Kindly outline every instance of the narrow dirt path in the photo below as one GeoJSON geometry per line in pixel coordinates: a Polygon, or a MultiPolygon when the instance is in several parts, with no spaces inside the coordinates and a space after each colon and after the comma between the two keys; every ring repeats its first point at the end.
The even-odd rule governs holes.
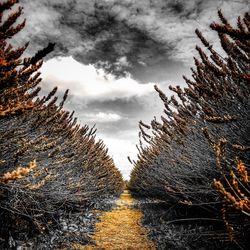
{"type": "Polygon", "coordinates": [[[141,211],[133,207],[134,200],[128,192],[129,191],[125,190],[116,203],[117,206],[111,211],[105,212],[101,215],[100,220],[96,225],[96,229],[95,233],[92,237],[94,242],[95,240],[96,246],[90,246],[77,249],[114,249],[147,250],[151,250],[155,249],[154,244],[147,237],[147,230],[142,226],[141,221],[142,215],[141,211]]]}

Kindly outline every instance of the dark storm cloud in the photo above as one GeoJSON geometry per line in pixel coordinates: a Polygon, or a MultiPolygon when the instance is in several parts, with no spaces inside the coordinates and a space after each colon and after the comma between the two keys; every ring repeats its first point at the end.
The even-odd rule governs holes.
{"type": "Polygon", "coordinates": [[[94,64],[99,67],[105,68],[109,72],[120,75],[134,67],[143,63],[152,64],[160,60],[167,55],[168,47],[167,45],[154,39],[147,34],[147,31],[139,29],[133,25],[128,24],[125,20],[121,20],[118,13],[113,10],[115,4],[107,1],[75,1],[71,0],[65,1],[35,1],[21,0],[20,3],[25,7],[24,11],[27,18],[27,28],[15,39],[24,43],[29,38],[31,45],[29,49],[31,55],[50,41],[56,42],[56,49],[49,57],[73,55],[75,59],[85,64],[94,64]]]}
{"type": "MultiPolygon", "coordinates": [[[[222,8],[230,19],[234,17],[245,10],[248,0],[228,1],[224,0],[191,0],[187,1],[183,0],[126,0],[122,1],[114,0],[42,0],[19,0],[25,8],[27,19],[27,27],[17,39],[23,41],[31,40],[29,53],[35,53],[35,51],[46,45],[49,41],[57,43],[55,52],[50,57],[61,55],[66,56],[71,55],[79,61],[85,64],[94,64],[107,70],[117,75],[124,75],[124,72],[136,73],[137,68],[144,70],[154,68],[164,61],[167,68],[177,60],[181,64],[186,61],[190,62],[194,51],[194,45],[197,41],[194,32],[196,26],[206,33],[208,25],[211,21],[211,15],[215,20],[217,8],[222,8]]],[[[210,38],[214,36],[209,34],[210,38]]]]}

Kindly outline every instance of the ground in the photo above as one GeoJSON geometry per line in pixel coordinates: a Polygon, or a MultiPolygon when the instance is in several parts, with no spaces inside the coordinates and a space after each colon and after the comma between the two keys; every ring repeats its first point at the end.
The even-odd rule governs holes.
{"type": "Polygon", "coordinates": [[[111,211],[105,212],[100,216],[100,221],[96,224],[96,228],[95,232],[92,237],[92,239],[96,245],[94,246],[82,246],[78,244],[74,246],[77,249],[129,249],[134,250],[138,249],[151,250],[155,249],[154,243],[148,239],[147,235],[148,231],[141,223],[142,217],[142,212],[138,209],[134,207],[134,200],[126,189],[117,201],[116,200],[116,205],[111,211]]]}

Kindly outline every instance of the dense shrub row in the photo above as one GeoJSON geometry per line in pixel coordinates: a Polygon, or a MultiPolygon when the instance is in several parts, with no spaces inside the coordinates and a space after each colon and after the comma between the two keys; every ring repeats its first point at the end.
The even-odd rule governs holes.
{"type": "Polygon", "coordinates": [[[41,80],[39,70],[42,65],[41,59],[54,48],[52,44],[40,51],[33,58],[21,58],[28,44],[21,48],[15,49],[10,45],[9,40],[24,27],[25,21],[15,25],[18,18],[22,13],[21,7],[14,11],[10,12],[11,7],[15,5],[19,0],[8,0],[0,3],[0,219],[0,239],[7,239],[14,229],[20,232],[26,229],[30,230],[34,228],[39,231],[43,231],[57,224],[57,213],[67,213],[82,209],[90,203],[108,195],[118,195],[124,186],[122,177],[111,159],[103,142],[95,140],[95,128],[90,129],[86,126],[81,127],[73,115],[62,108],[67,96],[68,90],[60,103],[55,96],[57,88],[53,89],[48,95],[41,98],[37,97],[40,90],[39,84],[41,80]],[[4,11],[10,11],[7,17],[4,11]]]}
{"type": "Polygon", "coordinates": [[[140,121],[140,139],[138,161],[134,163],[134,168],[131,175],[130,190],[138,195],[159,198],[168,202],[171,206],[186,207],[186,216],[192,220],[223,219],[229,232],[230,239],[242,247],[246,246],[249,235],[250,198],[249,191],[250,114],[250,16],[247,12],[243,18],[239,17],[236,28],[232,27],[219,10],[221,24],[213,23],[209,26],[218,34],[225,56],[220,55],[197,29],[196,33],[205,48],[196,46],[200,58],[194,58],[196,69],[192,68],[192,79],[188,79],[184,76],[187,86],[186,88],[169,86],[175,94],[169,98],[156,86],[154,86],[165,106],[164,114],[158,122],[155,118],[149,126],[140,121]]]}

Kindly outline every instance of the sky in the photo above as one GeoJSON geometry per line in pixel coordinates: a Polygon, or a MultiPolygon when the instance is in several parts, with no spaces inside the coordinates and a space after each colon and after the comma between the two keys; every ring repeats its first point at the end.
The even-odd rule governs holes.
{"type": "Polygon", "coordinates": [[[148,124],[155,116],[158,120],[163,113],[164,107],[154,89],[155,83],[168,95],[172,94],[168,89],[169,85],[185,85],[181,75],[191,76],[189,68],[193,65],[193,56],[197,56],[195,49],[196,44],[201,45],[194,32],[197,27],[215,47],[219,49],[219,42],[215,32],[210,30],[209,25],[212,21],[218,21],[217,10],[221,9],[228,20],[235,24],[237,16],[249,11],[249,0],[100,0],[19,0],[20,4],[24,7],[24,16],[27,20],[25,29],[18,34],[12,42],[15,45],[21,45],[30,40],[25,56],[31,56],[51,42],[56,43],[55,50],[45,58],[42,70],[42,83],[43,93],[49,92],[54,86],[58,86],[60,96],[66,89],[70,89],[70,95],[65,106],[66,110],[74,110],[79,122],[83,124],[87,124],[91,127],[95,125],[97,129],[97,138],[104,141],[116,165],[120,170],[125,179],[129,178],[132,166],[127,159],[127,155],[136,160],[137,154],[136,144],[138,143],[138,122],[141,120],[148,124]]]}

